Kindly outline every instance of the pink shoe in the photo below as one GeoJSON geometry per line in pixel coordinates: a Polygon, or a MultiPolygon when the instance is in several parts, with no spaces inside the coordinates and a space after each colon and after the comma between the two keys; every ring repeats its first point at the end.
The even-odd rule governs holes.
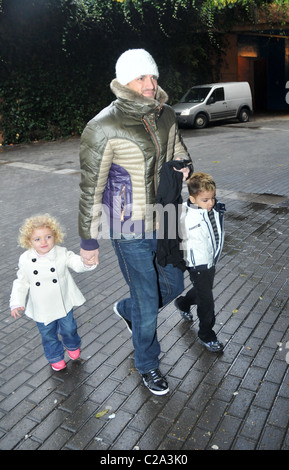
{"type": "Polygon", "coordinates": [[[76,349],[78,350],[71,351],[67,350],[69,357],[73,360],[75,360],[79,358],[80,356],[80,348],[76,349]]]}
{"type": "Polygon", "coordinates": [[[51,363],[51,366],[53,370],[58,371],[59,371],[65,368],[66,366],[66,364],[64,360],[62,360],[56,363],[51,363]]]}

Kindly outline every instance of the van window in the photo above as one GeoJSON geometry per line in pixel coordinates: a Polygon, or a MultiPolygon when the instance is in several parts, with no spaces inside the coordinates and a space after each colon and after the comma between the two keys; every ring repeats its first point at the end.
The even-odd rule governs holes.
{"type": "Polygon", "coordinates": [[[181,98],[180,102],[183,103],[200,103],[204,101],[211,89],[211,87],[193,87],[181,98]]]}
{"type": "Polygon", "coordinates": [[[218,88],[216,88],[213,92],[211,96],[213,96],[215,100],[215,102],[218,101],[224,101],[225,97],[224,96],[224,88],[222,87],[218,88]]]}

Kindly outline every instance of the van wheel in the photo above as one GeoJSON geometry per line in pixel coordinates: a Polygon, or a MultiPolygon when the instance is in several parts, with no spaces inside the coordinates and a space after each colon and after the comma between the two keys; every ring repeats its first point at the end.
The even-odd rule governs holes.
{"type": "Polygon", "coordinates": [[[242,108],[240,112],[239,111],[238,120],[241,122],[248,122],[249,120],[249,114],[248,109],[244,108],[242,108]]]}
{"type": "Polygon", "coordinates": [[[201,129],[206,127],[208,123],[208,119],[206,115],[203,113],[201,113],[197,115],[194,122],[194,127],[198,129],[201,129]]]}

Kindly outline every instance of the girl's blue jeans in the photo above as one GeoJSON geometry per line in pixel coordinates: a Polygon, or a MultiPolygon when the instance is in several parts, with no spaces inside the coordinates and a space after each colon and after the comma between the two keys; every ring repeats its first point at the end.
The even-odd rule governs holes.
{"type": "Polygon", "coordinates": [[[135,365],[141,375],[159,367],[159,362],[160,346],[157,337],[157,319],[159,307],[166,305],[181,293],[184,288],[183,272],[172,265],[168,265],[164,267],[159,266],[156,259],[156,253],[157,239],[150,239],[138,238],[131,235],[123,235],[119,238],[112,238],[112,244],[117,255],[120,267],[126,281],[130,289],[130,297],[119,301],[117,307],[120,314],[132,323],[132,339],[135,351],[135,365]]]}
{"type": "Polygon", "coordinates": [[[64,359],[64,348],[71,351],[77,350],[80,346],[81,340],[77,332],[77,323],[73,316],[73,309],[64,317],[56,320],[46,325],[44,323],[36,322],[41,335],[45,356],[50,363],[55,363],[64,359]],[[61,341],[59,336],[61,336],[61,341]]]}

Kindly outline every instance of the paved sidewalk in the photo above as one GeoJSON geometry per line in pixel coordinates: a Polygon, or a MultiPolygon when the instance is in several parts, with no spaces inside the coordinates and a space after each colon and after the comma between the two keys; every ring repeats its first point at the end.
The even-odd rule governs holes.
{"type": "Polygon", "coordinates": [[[216,303],[216,329],[219,339],[226,344],[224,354],[217,356],[209,353],[197,342],[197,319],[190,325],[183,321],[172,303],[160,312],[158,334],[161,344],[161,370],[167,375],[171,393],[162,397],[152,395],[143,385],[134,365],[131,337],[123,323],[113,312],[113,303],[128,293],[109,241],[101,241],[101,264],[94,273],[73,275],[88,301],[75,312],[82,341],[82,360],[73,362],[67,358],[67,368],[60,372],[53,372],[45,359],[38,330],[34,322],[24,317],[14,321],[8,307],[10,291],[21,249],[17,247],[17,233],[24,218],[38,212],[49,211],[59,218],[66,229],[65,246],[79,253],[77,218],[79,186],[78,148],[80,140],[76,138],[61,142],[38,143],[0,150],[1,257],[0,280],[0,450],[92,450],[113,451],[138,449],[146,451],[175,451],[177,455],[196,449],[245,450],[289,450],[289,380],[288,241],[289,237],[288,150],[288,119],[284,118],[277,126],[262,120],[199,131],[184,131],[183,136],[192,156],[196,170],[210,172],[215,177],[218,187],[218,198],[226,203],[226,238],[223,255],[218,265],[214,292],[216,303]]]}

